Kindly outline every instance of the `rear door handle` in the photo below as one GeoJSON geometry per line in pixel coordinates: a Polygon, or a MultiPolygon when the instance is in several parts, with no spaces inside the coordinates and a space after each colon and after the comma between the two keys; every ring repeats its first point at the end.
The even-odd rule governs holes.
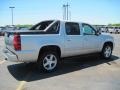
{"type": "Polygon", "coordinates": [[[69,38],[67,41],[71,41],[69,38]]]}

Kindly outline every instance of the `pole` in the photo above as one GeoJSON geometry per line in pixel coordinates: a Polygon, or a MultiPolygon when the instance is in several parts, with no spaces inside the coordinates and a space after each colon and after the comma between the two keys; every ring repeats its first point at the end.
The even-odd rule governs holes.
{"type": "Polygon", "coordinates": [[[66,5],[63,5],[63,20],[66,20],[66,5]]]}
{"type": "Polygon", "coordinates": [[[67,12],[66,4],[65,6],[65,21],[67,16],[66,15],[67,15],[66,10],[67,12]]]}
{"type": "Polygon", "coordinates": [[[63,5],[63,20],[65,20],[65,5],[63,5]]]}
{"type": "Polygon", "coordinates": [[[67,2],[66,8],[67,16],[67,21],[68,19],[68,6],[69,6],[67,2]]]}
{"type": "Polygon", "coordinates": [[[16,8],[14,7],[8,7],[11,8],[12,20],[12,26],[13,24],[13,8],[16,8]]]}
{"type": "Polygon", "coordinates": [[[13,8],[11,8],[12,16],[12,26],[13,24],[13,8]]]}
{"type": "MultiPolygon", "coordinates": [[[[69,13],[70,15],[69,10],[69,6],[71,6],[67,3],[68,4],[64,4],[63,7],[63,20],[69,20],[69,13]]],[[[71,16],[70,17],[71,19],[71,16]]]]}

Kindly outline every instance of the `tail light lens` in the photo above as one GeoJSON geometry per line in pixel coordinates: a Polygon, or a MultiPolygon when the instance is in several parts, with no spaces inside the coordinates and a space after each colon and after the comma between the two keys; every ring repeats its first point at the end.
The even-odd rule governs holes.
{"type": "Polygon", "coordinates": [[[19,34],[15,34],[14,37],[13,42],[14,48],[16,51],[20,51],[21,49],[21,38],[19,34]]]}

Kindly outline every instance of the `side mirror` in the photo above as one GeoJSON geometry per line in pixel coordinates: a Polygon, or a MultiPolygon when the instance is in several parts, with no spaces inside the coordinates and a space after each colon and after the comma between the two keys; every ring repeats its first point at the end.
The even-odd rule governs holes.
{"type": "Polygon", "coordinates": [[[96,34],[98,37],[101,33],[101,30],[99,28],[96,32],[96,34]]]}

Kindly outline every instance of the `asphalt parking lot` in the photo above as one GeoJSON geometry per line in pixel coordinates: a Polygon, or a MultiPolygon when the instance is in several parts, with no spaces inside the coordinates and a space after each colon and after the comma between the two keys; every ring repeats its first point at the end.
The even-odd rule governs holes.
{"type": "Polygon", "coordinates": [[[4,38],[2,37],[0,37],[0,90],[120,90],[120,34],[112,34],[112,35],[115,39],[115,49],[114,49],[112,58],[109,60],[100,59],[99,56],[92,56],[75,58],[67,59],[63,60],[62,63],[57,71],[50,73],[43,73],[36,69],[35,64],[16,63],[14,62],[5,61],[1,52],[2,52],[2,48],[4,47],[4,38]]]}

